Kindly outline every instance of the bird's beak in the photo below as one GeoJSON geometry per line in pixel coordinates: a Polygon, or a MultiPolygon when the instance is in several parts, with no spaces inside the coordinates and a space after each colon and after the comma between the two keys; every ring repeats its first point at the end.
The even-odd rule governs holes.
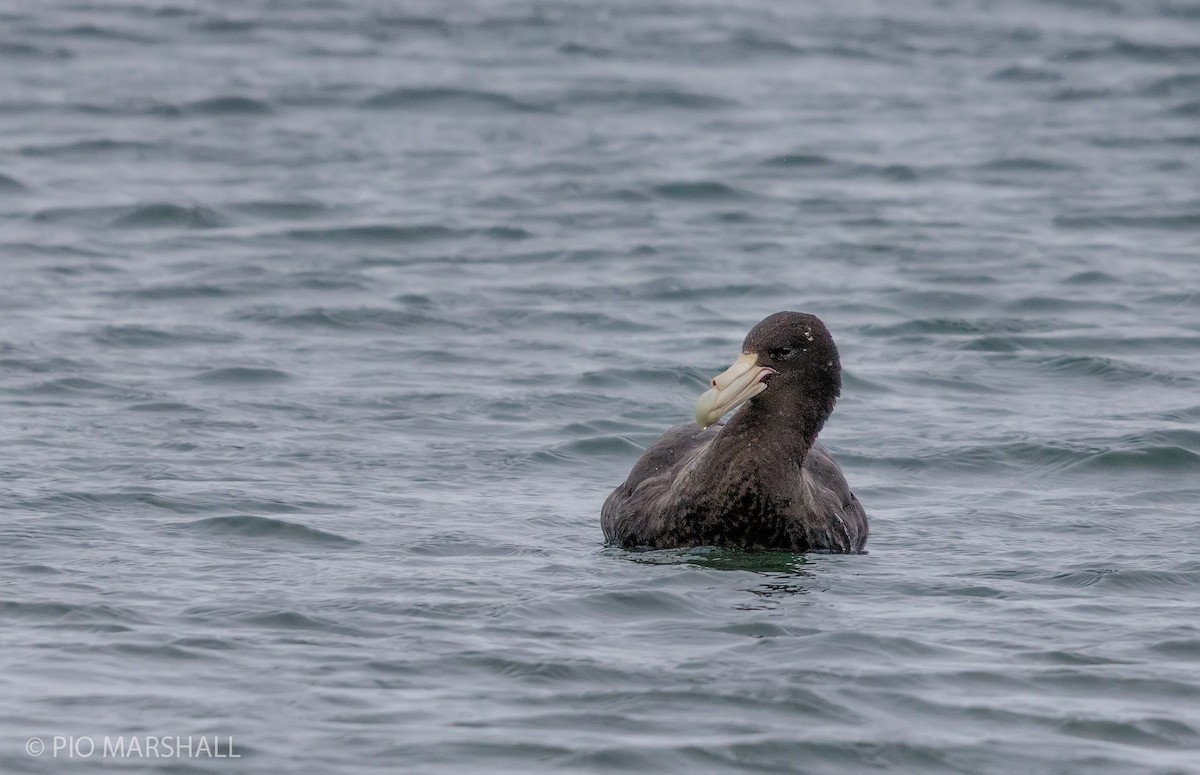
{"type": "Polygon", "coordinates": [[[766,389],[765,378],[777,372],[773,369],[757,364],[758,356],[753,353],[745,353],[728,369],[711,380],[711,389],[702,394],[697,401],[695,416],[698,423],[703,429],[715,423],[725,414],[766,389]]]}

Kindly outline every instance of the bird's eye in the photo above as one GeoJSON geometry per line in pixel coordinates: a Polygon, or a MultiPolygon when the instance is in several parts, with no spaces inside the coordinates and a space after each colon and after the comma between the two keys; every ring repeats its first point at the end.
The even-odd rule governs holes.
{"type": "Polygon", "coordinates": [[[788,358],[792,354],[793,350],[790,348],[783,347],[785,348],[775,348],[769,351],[769,356],[774,359],[779,360],[788,358]]]}

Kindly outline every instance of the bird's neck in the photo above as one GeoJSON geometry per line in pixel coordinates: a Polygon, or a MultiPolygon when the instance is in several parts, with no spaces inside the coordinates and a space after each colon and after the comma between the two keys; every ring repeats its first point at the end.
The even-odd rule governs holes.
{"type": "Polygon", "coordinates": [[[747,492],[758,490],[767,482],[779,481],[800,467],[816,439],[821,424],[798,414],[783,415],[767,411],[756,411],[760,408],[750,404],[742,408],[725,424],[692,474],[694,482],[706,493],[734,491],[747,492]]]}
{"type": "Polygon", "coordinates": [[[743,447],[746,443],[767,447],[772,452],[783,455],[799,464],[814,444],[826,418],[801,411],[799,408],[779,409],[756,404],[752,401],[733,415],[722,430],[720,435],[726,438],[727,445],[737,439],[743,447]]]}

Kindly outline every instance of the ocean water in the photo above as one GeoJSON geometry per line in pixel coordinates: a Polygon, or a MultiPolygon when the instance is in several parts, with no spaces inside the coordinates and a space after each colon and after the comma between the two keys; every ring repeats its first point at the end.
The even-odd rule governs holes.
{"type": "Polygon", "coordinates": [[[1194,0],[709,2],[43,0],[0,5],[0,772],[235,773],[948,773],[1132,775],[1200,772],[1200,7],[1194,0]],[[599,505],[663,428],[687,418],[707,379],[730,363],[751,324],[783,308],[816,312],[834,331],[847,376],[842,401],[823,434],[873,521],[866,556],[691,551],[630,553],[602,546],[599,505]],[[218,739],[218,753],[240,757],[104,755],[104,736],[218,739]]]}

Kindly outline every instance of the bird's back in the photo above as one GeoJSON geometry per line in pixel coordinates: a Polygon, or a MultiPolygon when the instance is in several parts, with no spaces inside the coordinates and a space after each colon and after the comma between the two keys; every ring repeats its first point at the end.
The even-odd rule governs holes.
{"type": "Polygon", "coordinates": [[[865,510],[851,490],[839,466],[827,449],[818,442],[810,448],[801,467],[802,497],[789,511],[789,521],[795,530],[801,530],[810,549],[857,553],[863,551],[868,537],[869,528],[865,510]]]}
{"type": "Polygon", "coordinates": [[[686,509],[672,489],[680,473],[699,457],[716,436],[722,425],[715,425],[702,430],[696,423],[687,422],[670,427],[637,461],[626,480],[609,495],[602,508],[601,524],[607,542],[624,547],[661,546],[666,537],[686,516],[686,509]]]}
{"type": "Polygon", "coordinates": [[[744,492],[708,493],[702,501],[687,491],[687,473],[705,454],[723,426],[715,425],[703,430],[692,422],[673,426],[643,454],[630,473],[629,477],[608,496],[602,509],[602,526],[607,542],[624,547],[666,548],[683,546],[744,544],[755,547],[801,551],[810,549],[843,552],[862,552],[868,532],[866,513],[850,489],[837,463],[823,446],[815,442],[800,467],[787,477],[765,477],[780,491],[763,493],[753,499],[755,507],[746,509],[744,492]]]}

